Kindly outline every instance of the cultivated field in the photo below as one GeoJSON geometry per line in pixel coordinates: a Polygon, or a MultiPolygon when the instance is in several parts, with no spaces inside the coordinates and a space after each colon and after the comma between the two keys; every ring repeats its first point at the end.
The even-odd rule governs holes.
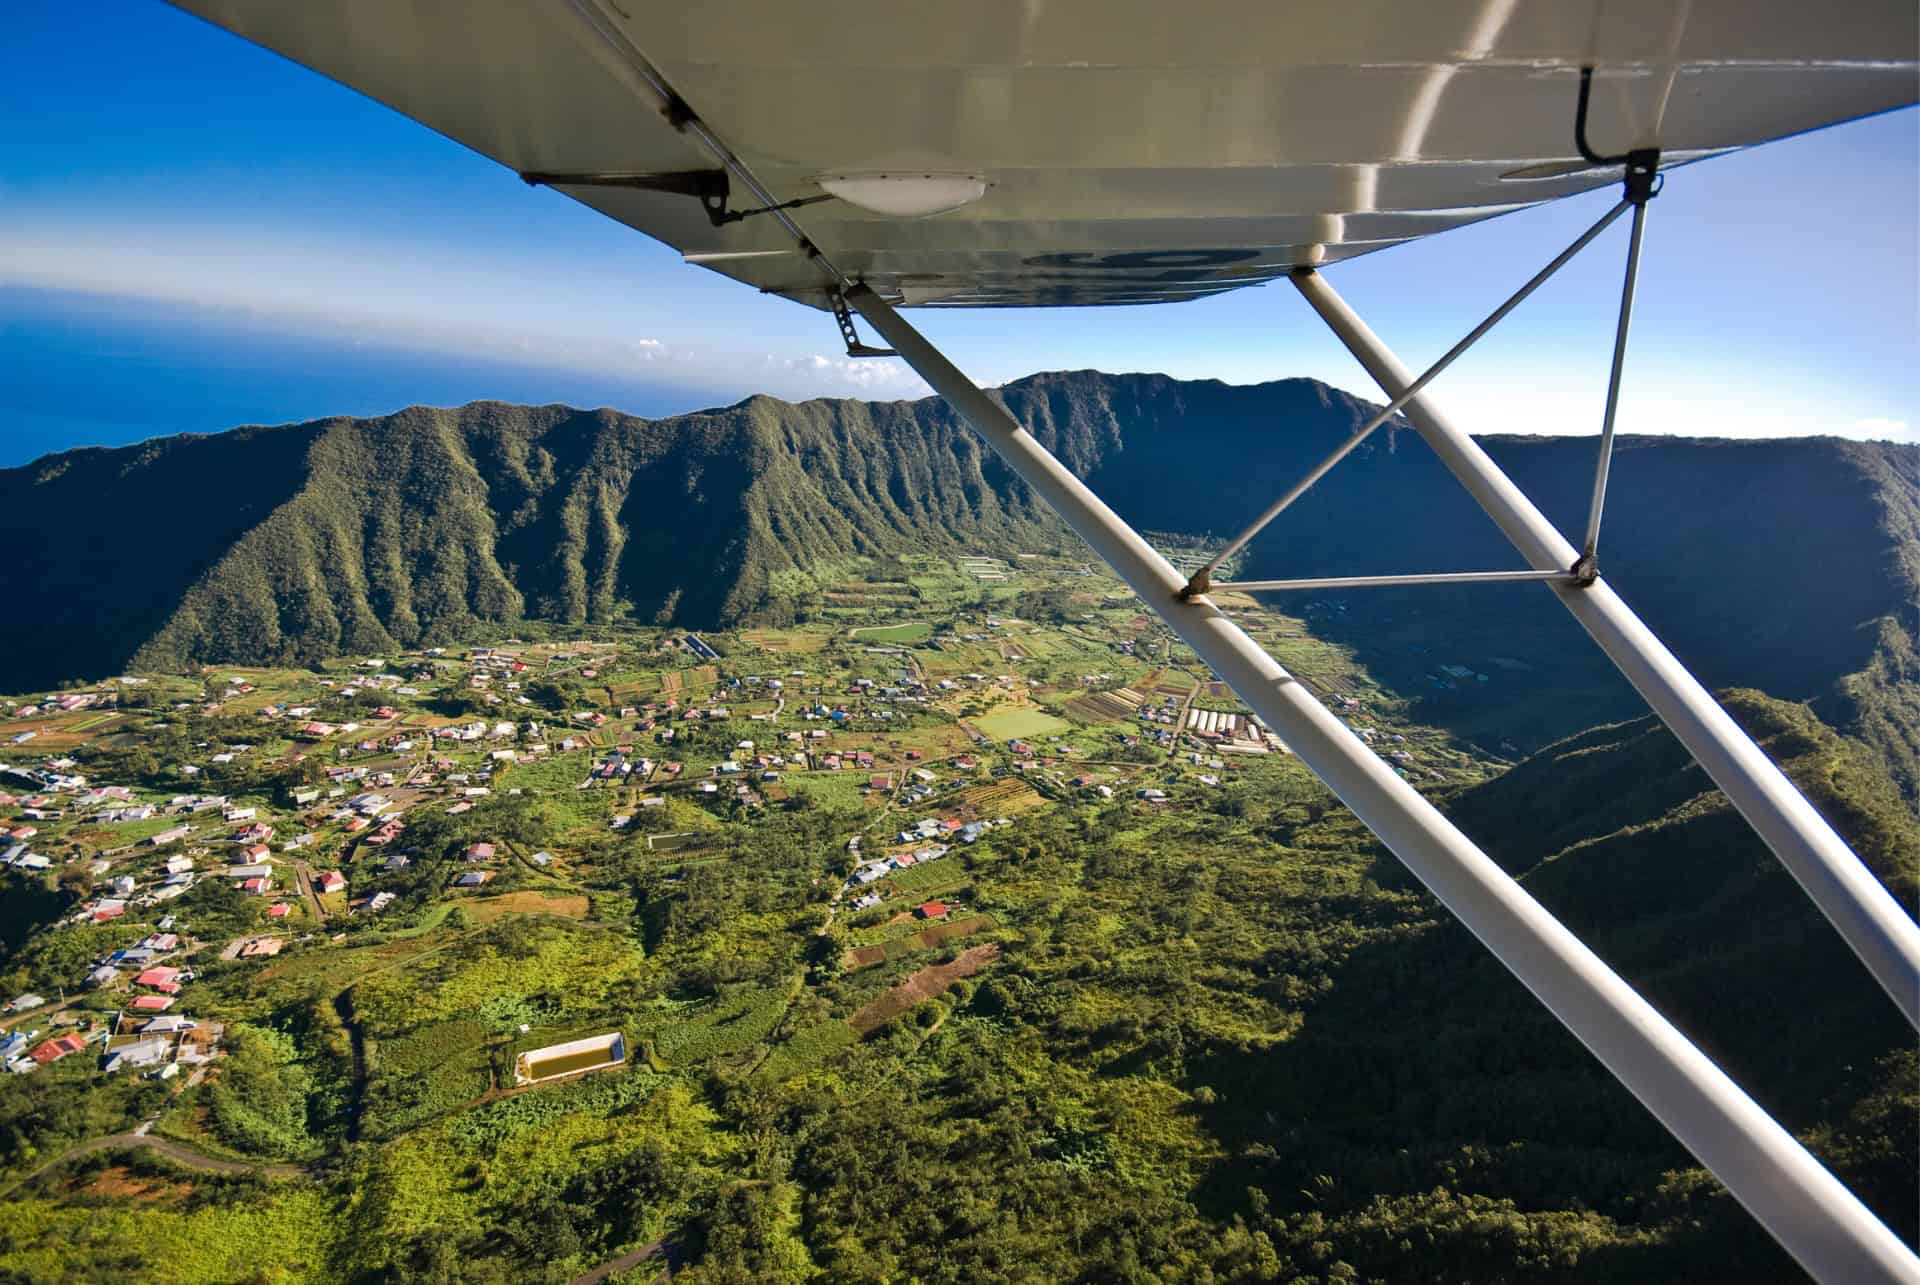
{"type": "Polygon", "coordinates": [[[892,1018],[923,1002],[944,993],[955,981],[979,972],[999,956],[1000,947],[996,942],[968,948],[951,963],[931,966],[915,973],[908,981],[887,991],[878,999],[860,1009],[848,1020],[855,1032],[863,1036],[871,1033],[892,1018]]]}

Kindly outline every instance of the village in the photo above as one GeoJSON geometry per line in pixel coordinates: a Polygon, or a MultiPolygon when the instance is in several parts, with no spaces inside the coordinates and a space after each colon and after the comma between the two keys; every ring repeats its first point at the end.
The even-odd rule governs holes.
{"type": "MultiPolygon", "coordinates": [[[[1008,841],[1049,811],[1224,809],[1250,785],[1307,779],[1285,745],[1126,595],[1081,564],[980,558],[954,563],[941,595],[882,582],[843,586],[815,621],[718,633],[626,628],[595,637],[493,639],[330,661],[314,669],[215,666],[193,675],[138,674],[0,701],[0,859],[15,905],[39,907],[5,973],[13,992],[0,1015],[0,1064],[15,1076],[80,1074],[75,1086],[139,1077],[162,1093],[142,1125],[215,1157],[231,1154],[203,1105],[235,1038],[258,1040],[259,1004],[288,978],[402,969],[492,924],[589,923],[619,911],[621,888],[687,889],[771,819],[819,811],[840,828],[812,857],[823,892],[812,930],[866,997],[820,1047],[857,1039],[993,961],[1013,926],[972,904],[974,851],[1008,841]],[[910,968],[892,987],[864,980],[910,968]]],[[[676,1049],[723,1049],[694,1025],[543,1018],[531,1015],[455,1057],[509,1059],[465,1082],[474,1101],[545,1090],[558,1080],[682,1065],[676,1049]]],[[[1379,754],[1417,784],[1477,777],[1482,760],[1444,734],[1406,721],[1400,702],[1297,624],[1248,599],[1229,604],[1251,627],[1298,639],[1292,661],[1379,754]]],[[[793,1001],[756,990],[755,1012],[783,1012],[793,1001]]]]}

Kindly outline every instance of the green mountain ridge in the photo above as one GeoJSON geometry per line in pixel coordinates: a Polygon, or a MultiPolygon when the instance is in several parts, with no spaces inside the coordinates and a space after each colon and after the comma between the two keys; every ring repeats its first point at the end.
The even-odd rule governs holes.
{"type": "MultiPolygon", "coordinates": [[[[486,403],[67,452],[0,473],[0,540],[36,575],[35,626],[0,640],[0,670],[17,689],[137,667],[175,669],[203,662],[296,664],[451,639],[478,625],[527,618],[587,625],[631,616],[700,628],[792,619],[832,567],[901,550],[998,553],[1070,546],[1072,539],[942,402],[781,401],[758,396],[729,407],[650,422],[615,412],[486,403]]],[[[1602,560],[1611,580],[1710,686],[1744,685],[1803,701],[1876,743],[1910,791],[1920,785],[1920,694],[1912,612],[1920,582],[1920,448],[1813,438],[1765,441],[1628,437],[1616,457],[1602,560]]],[[[999,390],[1010,411],[1140,528],[1216,535],[1233,531],[1373,411],[1369,404],[1309,379],[1248,386],[1080,371],[1035,375],[999,390]]],[[[1507,568],[1516,562],[1496,531],[1408,429],[1384,427],[1249,548],[1246,572],[1270,575],[1507,568]]],[[[1535,667],[1553,675],[1484,727],[1436,694],[1434,714],[1489,735],[1495,723],[1532,724],[1523,747],[1636,709],[1630,692],[1544,593],[1506,587],[1371,593],[1315,627],[1356,647],[1395,633],[1410,615],[1469,661],[1532,638],[1535,667]]],[[[1565,529],[1581,524],[1593,460],[1589,439],[1503,437],[1486,447],[1565,529]]]]}

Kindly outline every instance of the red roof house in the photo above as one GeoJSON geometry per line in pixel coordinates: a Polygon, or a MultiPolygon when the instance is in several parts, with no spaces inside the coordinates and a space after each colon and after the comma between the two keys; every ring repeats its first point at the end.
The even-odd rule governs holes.
{"type": "Polygon", "coordinates": [[[949,907],[944,903],[936,901],[931,901],[918,906],[915,913],[920,917],[925,919],[944,918],[949,912],[949,907]]]}
{"type": "Polygon", "coordinates": [[[135,978],[136,984],[157,987],[176,983],[181,970],[171,967],[158,966],[147,969],[135,978]]]}
{"type": "Polygon", "coordinates": [[[342,872],[336,870],[327,872],[321,875],[314,881],[317,891],[324,893],[331,893],[344,889],[347,882],[342,872]]]}
{"type": "Polygon", "coordinates": [[[291,912],[291,905],[283,902],[274,904],[268,908],[266,912],[269,917],[278,918],[284,918],[291,912]]]}
{"type": "Polygon", "coordinates": [[[86,1045],[85,1039],[77,1034],[67,1034],[47,1041],[32,1050],[28,1055],[36,1064],[44,1065],[54,1062],[67,1055],[83,1050],[86,1045]]]}
{"type": "Polygon", "coordinates": [[[164,1011],[175,1002],[172,996],[158,995],[142,995],[132,999],[130,1007],[136,1010],[146,1012],[153,1012],[164,1011]]]}

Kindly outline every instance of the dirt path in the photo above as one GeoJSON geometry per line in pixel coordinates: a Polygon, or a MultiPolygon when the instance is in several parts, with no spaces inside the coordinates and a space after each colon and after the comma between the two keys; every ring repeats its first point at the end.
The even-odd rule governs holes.
{"type": "Polygon", "coordinates": [[[589,888],[566,879],[532,862],[529,856],[523,853],[513,840],[503,840],[504,845],[516,863],[533,876],[554,885],[582,895],[589,895],[589,888]]]}
{"type": "Polygon", "coordinates": [[[849,1023],[859,1036],[867,1035],[892,1018],[924,1001],[940,995],[955,981],[979,972],[1000,955],[999,943],[987,943],[964,950],[953,962],[922,968],[903,983],[890,989],[850,1017],[849,1023]]]}
{"type": "Polygon", "coordinates": [[[674,1264],[663,1240],[657,1240],[649,1244],[599,1266],[573,1279],[569,1285],[599,1285],[614,1274],[630,1270],[641,1263],[657,1257],[665,1259],[664,1270],[655,1279],[672,1277],[674,1264]]]}
{"type": "Polygon", "coordinates": [[[254,1174],[265,1177],[282,1178],[312,1177],[313,1169],[295,1164],[240,1161],[208,1155],[171,1139],[139,1133],[123,1133],[94,1139],[79,1144],[40,1165],[22,1177],[0,1194],[1,1199],[54,1168],[85,1155],[111,1150],[150,1149],[181,1165],[203,1171],[228,1174],[254,1174]]]}
{"type": "Polygon", "coordinates": [[[75,996],[50,1006],[38,1007],[0,1019],[0,1031],[8,1031],[17,1024],[23,1024],[54,1016],[79,1002],[81,996],[75,996]]]}
{"type": "Polygon", "coordinates": [[[312,876],[311,869],[305,861],[297,860],[294,864],[297,888],[306,906],[316,925],[324,926],[327,920],[327,916],[312,888],[312,876]]]}

